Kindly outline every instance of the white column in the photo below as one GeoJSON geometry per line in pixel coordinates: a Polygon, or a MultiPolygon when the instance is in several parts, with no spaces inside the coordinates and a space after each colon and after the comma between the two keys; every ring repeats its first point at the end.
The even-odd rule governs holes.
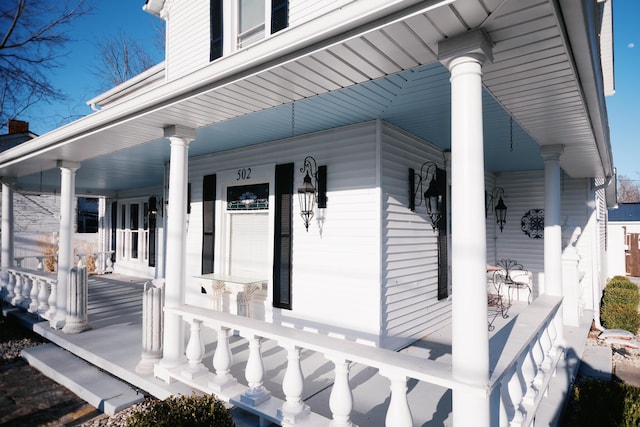
{"type": "Polygon", "coordinates": [[[541,153],[544,160],[545,167],[544,226],[544,266],[545,288],[547,294],[558,296],[562,295],[562,247],[560,177],[560,167],[559,158],[563,151],[563,147],[559,145],[541,147],[541,153]]]}
{"type": "MultiPolygon", "coordinates": [[[[185,298],[186,258],[187,204],[188,169],[188,150],[189,142],[197,137],[194,129],[174,125],[164,129],[164,136],[170,140],[170,160],[167,223],[167,234],[166,257],[169,261],[166,265],[165,284],[165,307],[176,307],[182,305],[185,298]]],[[[184,352],[185,346],[183,332],[184,326],[181,316],[171,313],[165,313],[164,321],[163,358],[160,363],[162,367],[167,368],[181,364],[185,359],[184,352]]]]}
{"type": "Polygon", "coordinates": [[[56,163],[61,172],[60,215],[60,221],[58,251],[58,260],[56,306],[56,312],[54,317],[50,321],[51,327],[58,329],[64,326],[67,313],[67,306],[69,279],[70,272],[73,267],[73,222],[74,208],[73,204],[75,196],[75,174],[81,164],[75,162],[59,161],[56,163]]]}
{"type": "MultiPolygon", "coordinates": [[[[482,92],[482,65],[487,59],[491,60],[491,44],[484,32],[477,30],[439,43],[439,59],[449,68],[451,88],[451,220],[452,238],[451,242],[452,284],[452,372],[455,379],[480,388],[487,385],[489,377],[489,357],[486,278],[486,238],[482,92]]],[[[486,427],[490,426],[489,399],[480,393],[454,389],[452,397],[453,407],[453,423],[455,427],[469,426],[486,427]]]]}
{"type": "Polygon", "coordinates": [[[1,261],[0,261],[2,269],[0,276],[2,287],[7,288],[9,276],[6,269],[13,266],[14,250],[13,205],[13,190],[11,187],[12,181],[9,181],[5,178],[2,184],[2,203],[1,244],[2,246],[1,261]]]}
{"type": "MultiPolygon", "coordinates": [[[[544,223],[544,270],[545,292],[550,295],[562,296],[563,292],[562,261],[561,201],[560,157],[563,151],[563,145],[541,146],[541,153],[545,166],[544,223]]],[[[554,320],[556,329],[558,335],[556,343],[560,346],[564,346],[563,327],[562,322],[563,316],[563,305],[561,305],[554,320]]]]}

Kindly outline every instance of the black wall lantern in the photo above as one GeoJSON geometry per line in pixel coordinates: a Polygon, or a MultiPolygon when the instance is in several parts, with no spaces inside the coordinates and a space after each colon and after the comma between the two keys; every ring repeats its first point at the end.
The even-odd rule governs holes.
{"type": "Polygon", "coordinates": [[[503,199],[504,195],[504,189],[500,187],[495,187],[492,192],[487,205],[487,216],[493,208],[496,218],[496,222],[499,226],[501,232],[503,231],[504,225],[506,222],[507,207],[505,204],[503,199]]]}
{"type": "Polygon", "coordinates": [[[302,185],[298,188],[298,192],[300,208],[300,213],[303,219],[307,232],[309,224],[314,215],[314,206],[316,203],[318,208],[326,208],[327,202],[326,192],[327,186],[327,166],[322,166],[318,167],[314,158],[310,156],[305,157],[303,166],[299,171],[305,174],[302,185]]]}
{"type": "Polygon", "coordinates": [[[432,228],[435,230],[442,215],[442,205],[443,195],[440,190],[441,186],[437,181],[437,167],[435,163],[431,162],[426,162],[421,165],[420,174],[416,174],[415,170],[410,167],[409,172],[410,198],[409,205],[410,211],[415,211],[416,206],[420,206],[424,200],[427,213],[431,221],[432,228]],[[423,192],[423,182],[428,182],[428,188],[423,192]],[[420,199],[416,205],[416,198],[419,194],[420,199]]]}

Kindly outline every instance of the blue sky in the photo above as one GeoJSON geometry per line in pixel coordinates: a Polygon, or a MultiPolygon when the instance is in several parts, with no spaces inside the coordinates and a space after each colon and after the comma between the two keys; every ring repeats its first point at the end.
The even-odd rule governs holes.
{"type": "Polygon", "coordinates": [[[614,0],[614,56],[615,94],[607,99],[607,105],[614,161],[619,176],[623,175],[634,180],[640,180],[640,81],[639,77],[640,63],[640,0],[614,0]]]}
{"type": "MultiPolygon", "coordinates": [[[[31,115],[42,118],[37,122],[29,118],[31,129],[38,134],[42,134],[60,125],[64,117],[89,114],[90,110],[84,103],[99,94],[93,72],[98,59],[95,49],[98,38],[114,38],[121,30],[137,39],[151,51],[155,50],[152,41],[155,25],[160,20],[142,10],[144,0],[94,0],[97,7],[93,14],[77,20],[70,35],[75,41],[69,46],[69,54],[65,59],[66,67],[54,71],[51,77],[54,84],[71,97],[69,102],[50,106],[45,104],[31,115]]],[[[614,44],[615,94],[607,99],[607,104],[614,161],[619,174],[640,182],[640,85],[638,75],[640,68],[640,0],[614,0],[614,44]]],[[[163,59],[158,56],[157,63],[163,59]]]]}

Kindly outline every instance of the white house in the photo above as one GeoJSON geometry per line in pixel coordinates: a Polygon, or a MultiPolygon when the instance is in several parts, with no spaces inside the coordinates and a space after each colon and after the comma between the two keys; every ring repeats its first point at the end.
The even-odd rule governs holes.
{"type": "MultiPolygon", "coordinates": [[[[452,362],[446,369],[426,362],[423,372],[371,365],[389,373],[393,394],[387,425],[413,425],[401,398],[408,377],[452,388],[454,426],[531,425],[564,346],[563,325],[574,325],[597,309],[606,277],[606,207],[615,204],[615,178],[604,97],[613,93],[611,1],[437,0],[254,0],[148,0],[143,8],[166,22],[166,61],[89,102],[97,112],[0,154],[0,174],[3,178],[3,231],[11,229],[11,191],[40,187],[61,194],[61,217],[56,312],[49,320],[55,329],[64,326],[71,264],[71,201],[76,193],[106,196],[104,230],[110,238],[104,249],[115,251],[115,271],[161,280],[165,285],[163,353],[154,370],[158,378],[190,384],[199,369],[199,324],[214,325],[223,338],[231,328],[255,338],[280,336],[266,324],[317,332],[346,342],[338,364],[366,359],[351,344],[395,350],[451,324],[452,362]],[[490,370],[486,269],[504,259],[515,259],[531,272],[532,284],[515,298],[532,301],[530,314],[536,326],[511,360],[490,370]],[[229,291],[222,307],[236,313],[236,300],[251,299],[252,323],[242,316],[225,317],[213,308],[218,285],[229,291]],[[507,382],[522,376],[522,390],[515,392],[507,382]],[[182,337],[185,321],[191,325],[193,341],[182,337]],[[305,209],[305,190],[311,190],[313,206],[305,209]],[[505,219],[494,208],[506,206],[505,219]]],[[[289,379],[291,393],[280,412],[283,425],[301,424],[307,415],[289,379]]],[[[287,340],[291,364],[295,364],[301,347],[328,350],[323,342],[287,340]]],[[[5,276],[13,268],[12,243],[2,232],[2,265],[5,276]]],[[[202,390],[224,393],[222,368],[217,387],[202,385],[202,390]]],[[[338,411],[343,425],[350,425],[348,403],[338,411]]]]}

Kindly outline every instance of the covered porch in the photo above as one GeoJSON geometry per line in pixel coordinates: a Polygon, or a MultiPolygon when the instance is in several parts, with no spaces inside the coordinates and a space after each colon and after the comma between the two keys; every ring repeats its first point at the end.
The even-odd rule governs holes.
{"type": "MultiPolygon", "coordinates": [[[[515,1],[357,1],[290,31],[158,85],[120,88],[101,100],[104,109],[0,155],[0,172],[3,177],[2,284],[15,266],[11,239],[12,191],[52,191],[61,194],[60,246],[54,303],[49,325],[56,329],[65,328],[71,307],[69,274],[73,266],[73,201],[75,194],[98,194],[117,199],[158,195],[163,201],[163,239],[153,277],[163,282],[161,352],[153,349],[155,377],[217,395],[290,426],[308,422],[372,425],[366,414],[395,427],[444,421],[448,401],[457,426],[530,425],[539,415],[546,392],[565,391],[573,376],[563,365],[563,355],[581,352],[580,343],[570,352],[569,341],[587,334],[573,331],[597,304],[605,274],[600,212],[613,193],[607,188],[614,175],[605,109],[597,2],[561,2],[541,0],[532,6],[515,1]],[[329,167],[327,222],[306,232],[293,192],[268,193],[293,208],[282,222],[290,228],[276,237],[274,221],[266,222],[264,265],[270,291],[275,296],[284,277],[297,282],[296,306],[272,297],[271,311],[304,320],[329,322],[328,330],[349,322],[375,343],[428,342],[440,326],[448,325],[438,346],[411,346],[397,352],[323,334],[196,307],[185,298],[192,277],[205,271],[227,242],[197,215],[227,200],[222,193],[205,195],[204,188],[216,179],[248,178],[242,171],[261,169],[263,184],[277,183],[277,166],[287,166],[290,179],[310,150],[329,167]],[[533,302],[516,315],[515,305],[507,319],[496,319],[496,330],[488,332],[486,265],[504,257],[503,250],[536,270],[533,302]],[[442,175],[447,203],[441,229],[427,223],[427,210],[411,211],[416,192],[408,191],[407,170],[419,170],[430,161],[442,175]],[[487,214],[487,198],[497,187],[506,188],[512,213],[503,232],[487,214]],[[563,251],[574,247],[573,231],[580,228],[581,249],[588,248],[587,279],[581,282],[577,257],[563,275],[563,251]],[[545,212],[535,218],[535,236],[524,237],[518,220],[533,210],[545,212]],[[358,398],[365,378],[384,385],[380,398],[358,398]],[[275,246],[296,257],[276,263],[275,246]],[[345,261],[345,254],[361,254],[367,248],[371,257],[345,261]],[[439,396],[423,416],[425,395],[439,396]],[[340,318],[326,314],[339,303],[345,315],[340,318]],[[268,271],[283,264],[293,268],[281,275],[268,271]],[[367,297],[352,314],[351,298],[367,297]],[[199,194],[198,209],[191,210],[193,194],[199,194]],[[424,341],[415,333],[434,328],[424,341]],[[556,379],[564,381],[560,388],[548,387],[556,379]],[[353,292],[338,300],[331,294],[353,292]],[[357,229],[357,241],[345,232],[357,229]],[[322,269],[314,261],[330,259],[322,269]],[[365,224],[360,213],[372,214],[365,224]],[[375,127],[370,134],[354,132],[375,127]],[[201,191],[188,191],[197,182],[201,191]],[[318,364],[306,368],[306,359],[318,364]],[[427,314],[433,321],[424,327],[427,314]]],[[[65,346],[106,329],[118,337],[129,323],[64,337],[65,346]]],[[[65,336],[44,326],[42,333],[65,336]]]]}
{"type": "Polygon", "coordinates": [[[491,379],[486,388],[477,388],[454,380],[451,374],[451,330],[446,327],[397,352],[351,343],[309,331],[268,324],[257,320],[186,305],[177,309],[190,323],[193,334],[187,333],[186,347],[194,349],[192,336],[199,336],[203,352],[188,350],[186,363],[169,373],[177,382],[165,382],[149,374],[140,374],[136,369],[141,360],[143,327],[142,315],[144,279],[115,275],[90,276],[89,283],[89,329],[79,334],[66,334],[24,310],[4,303],[3,311],[33,324],[33,330],[57,345],[116,377],[159,399],[178,394],[190,394],[192,390],[216,394],[243,411],[234,413],[237,419],[258,424],[258,418],[284,424],[277,414],[287,400],[299,403],[312,414],[295,425],[330,425],[331,419],[344,421],[340,425],[382,426],[387,425],[452,425],[452,389],[461,388],[492,396],[492,410],[498,412],[502,426],[507,418],[528,425],[535,413],[536,422],[558,421],[569,384],[577,371],[591,317],[591,312],[585,312],[579,327],[563,327],[566,344],[564,352],[552,344],[557,336],[553,328],[560,300],[543,296],[531,304],[515,303],[506,319],[499,317],[489,337],[491,379]],[[256,405],[243,402],[242,396],[251,395],[268,395],[272,396],[256,405]],[[256,375],[255,365],[257,354],[264,366],[263,375],[256,375]],[[229,360],[221,363],[220,348],[229,350],[229,360]],[[217,332],[222,330],[224,345],[220,345],[217,332]],[[194,376],[194,367],[203,372],[194,376]]]}

